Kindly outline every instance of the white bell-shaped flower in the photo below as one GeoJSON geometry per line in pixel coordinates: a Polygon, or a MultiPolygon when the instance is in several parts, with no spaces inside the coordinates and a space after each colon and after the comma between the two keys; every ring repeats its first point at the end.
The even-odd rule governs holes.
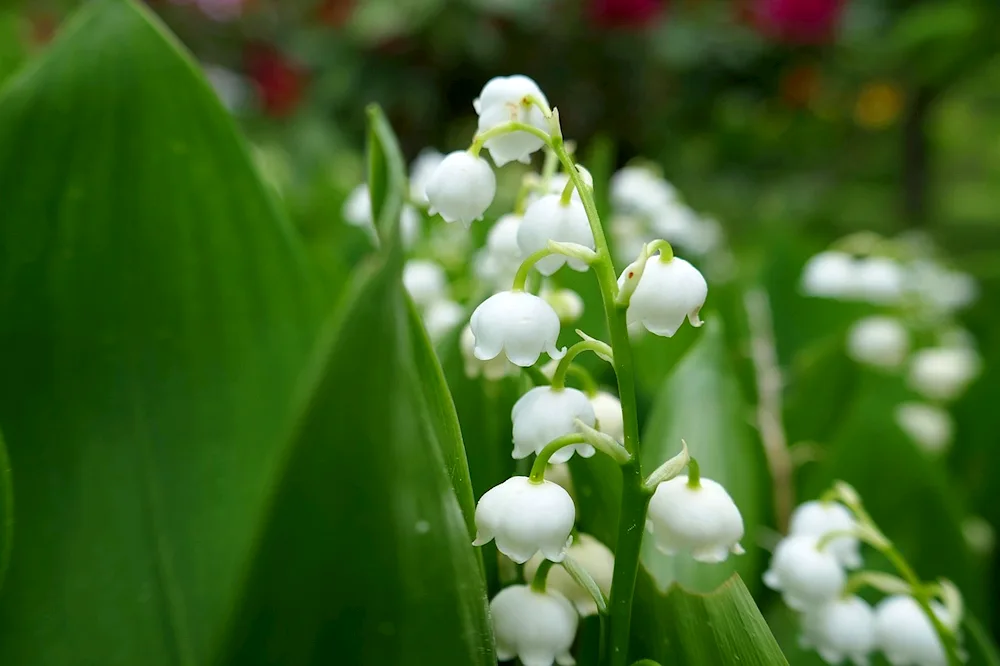
{"type": "Polygon", "coordinates": [[[855,278],[859,297],[871,303],[882,305],[888,305],[898,303],[903,296],[905,285],[905,271],[899,263],[889,257],[871,256],[855,262],[855,278]]]}
{"type": "Polygon", "coordinates": [[[792,609],[801,611],[827,603],[841,594],[846,581],[846,573],[838,560],[827,548],[821,551],[817,547],[819,539],[811,535],[792,535],[782,540],[775,550],[768,570],[763,576],[764,585],[782,593],[785,603],[792,609]]]}
{"type": "MultiPolygon", "coordinates": [[[[672,337],[687,317],[692,326],[698,327],[702,325],[699,314],[708,294],[707,283],[701,273],[686,260],[675,257],[663,262],[658,254],[647,259],[644,271],[631,297],[627,312],[627,319],[630,324],[639,323],[650,332],[658,336],[672,337]]],[[[626,268],[619,280],[620,285],[632,278],[632,268],[626,268]]]]}
{"type": "MultiPolygon", "coordinates": [[[[473,105],[479,117],[478,132],[483,133],[507,122],[518,121],[535,127],[544,132],[548,132],[548,125],[543,113],[535,104],[524,104],[525,97],[531,95],[547,105],[547,100],[535,81],[523,75],[515,75],[507,77],[496,77],[487,82],[473,105]]],[[[541,138],[524,131],[515,131],[489,139],[483,144],[498,167],[512,161],[529,162],[532,154],[543,147],[544,143],[541,138]]]]}
{"type": "Polygon", "coordinates": [[[430,207],[428,211],[432,214],[438,213],[447,222],[459,221],[468,228],[474,220],[481,219],[492,202],[496,192],[496,179],[493,170],[483,158],[472,155],[466,151],[456,151],[447,155],[441,162],[427,181],[425,191],[430,207]]]}
{"type": "Polygon", "coordinates": [[[475,378],[481,376],[490,381],[496,381],[508,375],[516,375],[520,369],[508,360],[505,355],[499,355],[492,359],[484,361],[475,357],[475,337],[470,326],[466,325],[459,338],[459,344],[464,364],[465,373],[468,378],[475,378]]]}
{"type": "Polygon", "coordinates": [[[972,304],[979,296],[979,286],[973,276],[946,268],[933,261],[924,259],[911,262],[908,267],[907,286],[919,299],[922,304],[936,313],[951,314],[972,304]]]}
{"type": "MultiPolygon", "coordinates": [[[[345,221],[350,225],[365,229],[371,233],[375,233],[369,191],[367,185],[363,183],[353,189],[343,204],[342,215],[345,221]]],[[[420,235],[421,221],[420,213],[409,204],[403,206],[400,215],[400,232],[404,248],[409,249],[415,245],[420,235]]]]}
{"type": "Polygon", "coordinates": [[[518,658],[524,666],[550,666],[554,663],[564,666],[573,666],[576,662],[570,653],[576,634],[579,620],[573,604],[557,591],[538,592],[525,585],[514,585],[502,589],[489,604],[496,643],[496,653],[498,661],[507,661],[518,658]]]}
{"type": "Polygon", "coordinates": [[[413,201],[424,205],[428,203],[426,188],[433,174],[444,159],[444,155],[435,149],[429,148],[421,151],[410,166],[410,195],[413,201]]]}
{"type": "Polygon", "coordinates": [[[521,216],[514,214],[507,214],[499,218],[487,235],[485,248],[481,252],[475,268],[478,277],[500,289],[509,288],[522,261],[523,256],[517,241],[517,234],[521,221],[521,216]]]}
{"type": "Polygon", "coordinates": [[[852,297],[858,291],[858,283],[856,261],[851,255],[838,251],[824,251],[810,258],[804,267],[801,282],[801,290],[808,296],[843,299],[852,297]]]}
{"type": "Polygon", "coordinates": [[[460,304],[448,299],[441,299],[433,302],[424,310],[423,322],[432,343],[436,344],[463,323],[467,312],[460,304]]]}
{"type": "Polygon", "coordinates": [[[897,406],[894,412],[895,421],[902,431],[926,452],[933,454],[941,453],[951,444],[954,434],[954,425],[951,415],[945,410],[937,406],[918,402],[906,402],[897,406]]]}
{"type": "Polygon", "coordinates": [[[845,598],[837,598],[823,605],[806,611],[802,618],[802,635],[800,641],[803,646],[815,649],[826,663],[837,665],[849,660],[857,666],[868,666],[870,655],[875,648],[876,642],[874,613],[868,603],[856,596],[845,598]]]}
{"type": "Polygon", "coordinates": [[[557,348],[556,344],[559,334],[560,324],[558,316],[551,306],[541,298],[530,293],[517,291],[503,291],[492,296],[478,306],[471,316],[470,324],[475,340],[474,355],[481,360],[490,360],[504,352],[511,362],[522,367],[534,366],[543,350],[553,359],[562,358],[566,350],[557,348]]]}
{"type": "Polygon", "coordinates": [[[616,172],[610,180],[609,186],[611,203],[617,212],[632,214],[653,218],[676,201],[676,191],[668,182],[649,169],[639,166],[626,166],[616,172]]]}
{"type": "Polygon", "coordinates": [[[963,346],[926,348],[915,352],[911,358],[908,379],[909,386],[915,391],[932,400],[949,401],[959,397],[978,373],[980,364],[977,352],[972,348],[963,346]]]}
{"type": "Polygon", "coordinates": [[[551,305],[559,317],[561,323],[568,324],[577,321],[583,314],[585,305],[581,296],[576,292],[568,288],[553,289],[546,284],[538,294],[551,305]]]}
{"type": "MultiPolygon", "coordinates": [[[[596,419],[591,403],[583,392],[572,388],[556,389],[550,386],[539,386],[528,391],[514,405],[512,410],[513,436],[514,447],[512,457],[516,459],[522,459],[534,453],[538,453],[550,442],[562,436],[576,432],[575,420],[579,419],[589,426],[594,427],[596,419]]],[[[592,457],[596,451],[590,444],[574,444],[558,450],[549,460],[554,464],[566,462],[575,452],[584,457],[592,457]]]]}
{"type": "Polygon", "coordinates": [[[403,284],[415,304],[422,309],[428,307],[431,303],[445,299],[447,291],[447,280],[443,267],[432,261],[413,259],[406,262],[403,271],[403,284]]]}
{"type": "MultiPolygon", "coordinates": [[[[591,535],[580,532],[567,550],[567,555],[588,573],[606,597],[610,596],[614,567],[614,555],[608,547],[591,535]]],[[[556,591],[564,595],[574,606],[579,614],[584,617],[599,614],[598,606],[587,590],[581,586],[561,567],[553,567],[549,572],[546,579],[547,590],[556,591]]],[[[526,581],[531,582],[534,578],[538,568],[543,559],[540,555],[536,555],[524,565],[524,576],[526,581]]]]}
{"type": "MultiPolygon", "coordinates": [[[[537,251],[546,248],[549,240],[575,243],[591,249],[595,249],[595,243],[584,207],[580,201],[572,198],[564,205],[559,195],[545,195],[530,205],[526,210],[517,234],[517,241],[522,253],[526,257],[537,251]]],[[[551,275],[565,264],[578,271],[585,271],[589,267],[582,260],[561,255],[551,255],[538,261],[535,265],[539,272],[546,276],[551,275]]]]}
{"type": "Polygon", "coordinates": [[[745,532],[742,517],[731,497],[722,485],[712,480],[701,477],[698,487],[690,487],[688,476],[682,475],[661,483],[657,486],[649,505],[646,528],[652,533],[657,549],[668,555],[673,555],[680,551],[689,551],[693,559],[707,563],[723,562],[730,553],[741,555],[744,551],[739,542],[745,532]]]}
{"type": "Polygon", "coordinates": [[[621,402],[617,396],[605,391],[599,391],[589,398],[596,417],[598,430],[610,436],[620,443],[624,443],[624,420],[621,402]]]}
{"type": "MultiPolygon", "coordinates": [[[[797,507],[790,517],[789,535],[805,535],[820,538],[833,532],[847,532],[856,530],[857,525],[852,513],[844,506],[838,502],[808,501],[797,507]]],[[[846,535],[831,539],[826,548],[845,568],[854,569],[862,565],[859,538],[846,535]]]]}
{"type": "Polygon", "coordinates": [[[557,484],[547,481],[536,483],[523,476],[514,476],[487,491],[479,500],[475,513],[477,535],[473,545],[481,546],[495,539],[498,550],[518,564],[526,562],[537,552],[556,563],[562,561],[571,539],[570,535],[575,521],[575,507],[572,499],[566,490],[557,484]]]}
{"type": "Polygon", "coordinates": [[[855,322],[848,331],[847,342],[847,353],[855,361],[872,366],[890,369],[899,367],[906,358],[910,344],[910,336],[905,326],[897,318],[876,315],[864,318],[855,322]]]}
{"type": "MultiPolygon", "coordinates": [[[[894,595],[884,599],[875,607],[875,623],[876,641],[892,666],[946,666],[948,662],[944,649],[931,621],[913,598],[902,595],[894,595]]],[[[945,608],[936,602],[932,602],[931,607],[933,611],[944,624],[950,627],[950,619],[945,608]]]]}

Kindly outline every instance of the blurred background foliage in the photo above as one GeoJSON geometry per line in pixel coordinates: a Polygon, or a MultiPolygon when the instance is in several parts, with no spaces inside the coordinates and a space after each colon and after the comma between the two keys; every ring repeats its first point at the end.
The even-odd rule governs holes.
{"type": "MultiPolygon", "coordinates": [[[[364,179],[364,107],[373,100],[384,108],[409,159],[428,145],[445,151],[466,146],[475,129],[471,101],[490,76],[521,72],[534,78],[562,113],[563,127],[601,184],[614,168],[640,156],[657,165],[694,209],[719,219],[737,262],[735,287],[712,288],[712,315],[726,323],[693,354],[727,355],[704,372],[726,375],[697,381],[740,389],[724,409],[737,415],[739,442],[758,443],[751,406],[761,399],[750,350],[753,335],[742,292],[761,284],[770,298],[778,363],[785,372],[785,425],[790,443],[817,442],[822,453],[797,468],[795,493],[812,498],[834,477],[845,478],[860,489],[874,514],[926,578],[947,574],[958,582],[974,612],[997,629],[998,561],[993,533],[1000,524],[1000,409],[1000,315],[995,307],[1000,285],[1000,5],[996,0],[314,0],[150,0],[150,5],[203,63],[207,76],[248,135],[261,173],[290,212],[331,284],[339,284],[367,246],[361,233],[341,223],[341,207],[350,190],[364,179]],[[905,394],[901,382],[845,362],[841,342],[849,324],[875,307],[803,298],[797,286],[806,259],[845,234],[861,230],[929,236],[949,263],[978,279],[980,298],[961,318],[978,342],[984,372],[954,407],[956,441],[947,457],[931,457],[905,439],[887,416],[905,394]]],[[[512,460],[497,454],[509,425],[506,411],[517,394],[511,380],[488,386],[464,376],[453,340],[442,356],[467,441],[500,441],[469,457],[476,496],[512,472],[512,460]]],[[[0,8],[0,81],[42,49],[77,1],[25,0],[0,8]]],[[[677,430],[655,403],[696,336],[686,329],[666,348],[639,341],[640,380],[646,429],[677,430]]],[[[752,557],[740,568],[792,663],[810,663],[796,650],[787,615],[759,585],[760,562],[752,557]]],[[[729,461],[727,485],[759,496],[755,518],[774,529],[767,490],[739,483],[739,470],[757,478],[758,456],[741,453],[738,468],[729,461]]],[[[695,396],[682,412],[695,424],[716,418],[718,403],[695,396]]],[[[579,502],[593,502],[607,489],[575,468],[579,502]]],[[[612,535],[614,526],[583,512],[588,532],[612,535]]],[[[769,546],[767,528],[752,530],[759,545],[769,546]]],[[[499,574],[486,556],[493,587],[499,574]]],[[[495,210],[510,209],[501,192],[495,210]]]]}

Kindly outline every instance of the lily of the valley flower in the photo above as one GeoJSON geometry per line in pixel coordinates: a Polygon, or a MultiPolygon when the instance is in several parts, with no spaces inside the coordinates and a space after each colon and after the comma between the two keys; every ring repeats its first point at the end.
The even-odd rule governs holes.
{"type": "Polygon", "coordinates": [[[466,151],[456,151],[449,154],[442,160],[426,183],[425,190],[431,214],[439,213],[446,222],[458,221],[469,227],[473,221],[481,219],[492,202],[496,192],[496,179],[493,171],[485,160],[466,151]]]}
{"type": "Polygon", "coordinates": [[[506,291],[495,294],[479,305],[473,313],[470,322],[471,329],[475,339],[474,355],[481,360],[494,359],[503,351],[513,364],[523,367],[534,365],[543,351],[547,352],[552,359],[562,358],[566,350],[556,348],[560,326],[559,317],[549,304],[539,297],[525,292],[506,291]]]}
{"type": "Polygon", "coordinates": [[[848,331],[847,344],[847,353],[855,361],[876,367],[889,368],[899,367],[904,361],[909,350],[910,341],[907,329],[897,318],[877,315],[864,318],[854,323],[848,331]]]}
{"type": "MultiPolygon", "coordinates": [[[[638,323],[655,335],[672,337],[687,317],[692,326],[698,327],[702,325],[699,314],[707,296],[707,283],[701,273],[687,261],[674,257],[664,262],[658,254],[646,259],[645,268],[631,297],[627,312],[628,323],[638,323]]],[[[622,284],[632,278],[633,269],[629,266],[618,280],[622,284]]]]}
{"type": "Polygon", "coordinates": [[[444,159],[444,155],[435,149],[425,149],[416,157],[410,167],[410,195],[414,202],[425,205],[428,203],[426,187],[434,173],[444,159]]]}
{"type": "Polygon", "coordinates": [[[775,550],[768,570],[763,577],[764,583],[772,589],[781,592],[786,604],[792,609],[802,611],[825,604],[836,598],[842,591],[846,582],[844,569],[836,557],[826,548],[819,550],[819,538],[809,535],[793,535],[782,540],[775,550]]]}
{"type": "MultiPolygon", "coordinates": [[[[512,456],[516,459],[522,459],[534,453],[539,453],[547,444],[560,437],[576,431],[575,421],[579,419],[589,426],[594,427],[596,419],[591,403],[583,392],[572,388],[557,389],[550,386],[539,386],[528,391],[513,405],[512,414],[514,447],[512,456]]],[[[592,457],[596,451],[590,444],[577,444],[564,447],[554,453],[550,459],[553,464],[565,462],[576,452],[583,457],[592,457]]]]}
{"type": "Polygon", "coordinates": [[[804,293],[809,296],[843,299],[849,298],[855,293],[857,286],[857,278],[855,261],[851,255],[843,252],[830,250],[822,252],[810,258],[804,267],[801,282],[801,288],[804,293]]]}
{"type": "Polygon", "coordinates": [[[481,546],[495,539],[498,550],[518,564],[526,563],[537,551],[551,561],[560,562],[564,559],[575,519],[575,507],[572,499],[566,490],[557,484],[547,481],[536,483],[523,476],[514,476],[487,491],[480,499],[475,512],[477,535],[473,545],[481,546]]]}
{"type": "Polygon", "coordinates": [[[486,245],[482,255],[482,259],[477,268],[479,276],[499,288],[509,288],[524,256],[517,242],[517,234],[522,220],[521,216],[514,214],[507,214],[499,218],[487,235],[486,245]]]}
{"type": "MultiPolygon", "coordinates": [[[[478,130],[480,134],[508,122],[518,121],[548,132],[547,122],[542,112],[535,104],[525,104],[525,97],[530,95],[547,105],[547,100],[538,85],[531,78],[521,75],[505,77],[496,77],[487,82],[479,96],[472,104],[479,117],[478,130]]],[[[531,155],[544,145],[542,139],[527,132],[515,131],[488,139],[483,145],[489,152],[498,167],[512,161],[529,163],[531,155]]]]}
{"type": "MultiPolygon", "coordinates": [[[[821,538],[834,532],[851,532],[858,527],[852,514],[845,506],[836,502],[808,501],[797,507],[790,517],[789,531],[790,535],[802,535],[821,538]]],[[[846,568],[853,569],[861,566],[860,541],[856,536],[842,535],[830,539],[826,549],[846,568]]]]}
{"type": "Polygon", "coordinates": [[[616,172],[612,177],[609,184],[611,202],[617,211],[628,214],[633,214],[651,218],[657,217],[663,209],[672,205],[676,199],[676,191],[668,182],[649,169],[639,166],[626,166],[616,172]]]}
{"type": "Polygon", "coordinates": [[[940,453],[950,445],[954,434],[954,425],[951,415],[945,410],[938,406],[919,402],[906,402],[897,406],[894,413],[896,423],[920,448],[929,453],[940,453]]]}
{"type": "MultiPolygon", "coordinates": [[[[345,223],[367,230],[371,235],[375,233],[369,190],[366,184],[362,183],[353,189],[343,204],[342,213],[345,223]]],[[[403,205],[400,215],[400,232],[404,248],[408,249],[414,246],[419,237],[421,225],[420,215],[411,205],[403,205]]]]}
{"type": "MultiPolygon", "coordinates": [[[[912,597],[900,595],[894,595],[884,599],[875,607],[875,630],[877,643],[892,666],[944,666],[948,663],[941,641],[928,617],[912,597]]],[[[951,621],[945,608],[936,602],[931,602],[931,608],[946,626],[950,626],[951,621]]]]}
{"type": "MultiPolygon", "coordinates": [[[[588,573],[606,597],[610,596],[614,567],[614,555],[608,547],[589,534],[580,533],[567,550],[567,556],[571,558],[588,573]]],[[[556,591],[562,594],[573,604],[580,615],[585,617],[598,614],[599,610],[597,604],[588,591],[581,586],[561,567],[554,567],[549,572],[546,581],[547,589],[556,591]]],[[[524,569],[525,580],[532,581],[543,558],[537,555],[525,564],[524,569]]]]}
{"type": "Polygon", "coordinates": [[[581,296],[576,292],[570,289],[563,288],[559,289],[553,289],[545,285],[538,294],[551,305],[559,317],[561,323],[568,324],[576,321],[582,316],[585,305],[581,296]]]}
{"type": "Polygon", "coordinates": [[[914,354],[910,362],[908,381],[910,387],[922,395],[932,400],[949,401],[959,397],[979,371],[979,357],[974,349],[963,346],[923,348],[914,354]]]}
{"type": "Polygon", "coordinates": [[[552,590],[541,592],[524,585],[513,585],[500,591],[490,602],[490,609],[496,642],[497,657],[501,662],[519,658],[523,666],[550,666],[554,663],[564,666],[571,666],[576,663],[570,652],[578,627],[578,616],[572,604],[560,593],[552,590]]]}
{"type": "Polygon", "coordinates": [[[460,336],[459,343],[464,363],[465,373],[469,378],[475,378],[481,375],[487,380],[496,381],[508,375],[514,375],[519,372],[519,368],[508,360],[505,355],[499,355],[492,359],[484,361],[475,357],[475,338],[470,326],[466,325],[460,336]]]}
{"type": "Polygon", "coordinates": [[[905,283],[905,275],[902,266],[890,257],[872,256],[859,260],[856,264],[856,282],[858,289],[858,295],[861,299],[871,303],[882,305],[889,305],[897,303],[903,295],[905,283]]]}
{"type": "Polygon", "coordinates": [[[730,553],[740,554],[744,552],[739,542],[744,533],[742,517],[731,497],[722,485],[702,477],[694,488],[689,483],[689,476],[683,475],[658,484],[649,505],[647,528],[653,535],[656,547],[665,554],[672,555],[680,551],[689,551],[694,560],[709,563],[725,561],[730,553]]]}
{"type": "Polygon", "coordinates": [[[444,299],[447,291],[447,282],[444,270],[440,265],[432,261],[413,259],[406,262],[403,271],[403,284],[415,304],[420,308],[426,308],[434,302],[444,299]]]}
{"type": "MultiPolygon", "coordinates": [[[[574,243],[595,249],[595,241],[582,203],[575,198],[564,204],[559,195],[545,195],[530,205],[525,213],[517,234],[517,241],[522,253],[525,257],[548,246],[549,240],[574,243]]],[[[562,255],[551,255],[540,260],[534,265],[543,275],[550,276],[565,264],[578,271],[584,271],[588,268],[587,264],[579,259],[566,257],[562,255]]]]}
{"type": "Polygon", "coordinates": [[[804,646],[813,648],[829,664],[841,664],[846,658],[858,666],[868,666],[869,656],[874,649],[876,640],[874,614],[868,603],[856,596],[852,596],[845,599],[836,599],[816,608],[807,610],[802,617],[802,627],[803,633],[800,641],[804,646]]]}
{"type": "Polygon", "coordinates": [[[624,420],[621,403],[617,396],[605,391],[599,391],[589,398],[596,417],[598,430],[612,437],[620,443],[624,442],[624,420]]]}
{"type": "Polygon", "coordinates": [[[429,337],[432,343],[437,344],[462,323],[467,312],[460,304],[448,299],[441,299],[433,302],[424,310],[423,321],[429,337]]]}

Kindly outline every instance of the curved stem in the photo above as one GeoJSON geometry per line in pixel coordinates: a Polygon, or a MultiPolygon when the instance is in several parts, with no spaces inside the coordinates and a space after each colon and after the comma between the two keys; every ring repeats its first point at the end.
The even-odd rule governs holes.
{"type": "Polygon", "coordinates": [[[572,445],[588,443],[585,437],[582,433],[570,433],[555,439],[548,443],[537,455],[533,463],[529,476],[529,480],[533,483],[540,483],[544,481],[544,472],[551,456],[561,449],[572,445]]]}
{"type": "Polygon", "coordinates": [[[554,563],[550,560],[544,558],[538,567],[530,585],[531,589],[536,592],[543,593],[546,591],[546,584],[548,574],[554,563]]]}
{"type": "Polygon", "coordinates": [[[550,143],[552,138],[549,134],[532,125],[517,121],[511,121],[496,126],[475,136],[472,144],[467,151],[474,156],[478,156],[482,149],[486,141],[499,136],[517,131],[522,131],[534,135],[546,143],[550,143]]]}
{"type": "Polygon", "coordinates": [[[573,580],[589,594],[594,601],[599,611],[602,615],[607,614],[608,609],[606,600],[602,592],[597,584],[589,573],[573,559],[567,555],[560,564],[573,580]]]}
{"type": "Polygon", "coordinates": [[[647,251],[650,256],[655,252],[659,251],[660,255],[660,261],[664,262],[668,262],[672,260],[674,256],[672,245],[667,241],[663,239],[657,239],[647,244],[647,251]]]}
{"type": "Polygon", "coordinates": [[[689,488],[696,489],[701,487],[700,480],[700,466],[695,458],[691,457],[688,461],[688,478],[687,485],[689,488]]]}
{"type": "Polygon", "coordinates": [[[587,351],[591,351],[600,356],[613,358],[613,353],[611,348],[607,344],[597,340],[590,339],[576,343],[570,347],[567,352],[559,362],[552,378],[552,386],[555,388],[563,388],[565,384],[565,378],[568,370],[574,358],[580,354],[587,351]]]}
{"type": "Polygon", "coordinates": [[[580,365],[572,364],[567,367],[566,376],[568,377],[572,376],[579,380],[580,388],[588,397],[593,397],[598,393],[599,389],[597,382],[588,370],[580,365]]]}
{"type": "Polygon", "coordinates": [[[539,261],[551,255],[558,253],[550,247],[546,247],[539,250],[528,256],[520,265],[514,277],[512,291],[523,291],[529,274],[532,267],[539,261]]]}

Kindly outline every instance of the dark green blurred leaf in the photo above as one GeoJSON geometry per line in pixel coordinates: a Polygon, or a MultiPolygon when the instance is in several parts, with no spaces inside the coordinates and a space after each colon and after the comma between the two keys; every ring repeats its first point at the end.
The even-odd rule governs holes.
{"type": "Polygon", "coordinates": [[[652,408],[642,439],[642,467],[647,473],[680,451],[682,438],[687,441],[692,456],[698,460],[703,475],[724,485],[740,508],[747,531],[742,543],[747,551],[743,556],[731,556],[725,563],[710,565],[696,562],[687,555],[667,556],[656,550],[652,539],[644,540],[642,561],[660,588],[665,589],[675,581],[699,591],[711,591],[737,571],[756,581],[760,563],[760,552],[756,545],[756,532],[763,515],[762,500],[768,490],[768,482],[758,441],[748,422],[750,415],[727,353],[721,319],[714,319],[698,332],[701,337],[663,384],[652,408]]]}
{"type": "Polygon", "coordinates": [[[633,651],[641,650],[643,654],[632,654],[633,658],[640,656],[654,659],[664,664],[683,666],[717,666],[740,665],[778,666],[787,662],[749,592],[738,575],[734,575],[718,588],[707,594],[692,593],[675,584],[666,595],[656,592],[654,583],[645,571],[640,570],[634,609],[634,633],[639,639],[633,643],[633,651]]]}
{"type": "Polygon", "coordinates": [[[22,666],[82,664],[164,666],[209,662],[244,570],[289,412],[292,391],[312,346],[322,309],[316,281],[291,230],[260,183],[230,119],[194,66],[146,10],[124,0],[99,0],[86,5],[44,57],[11,83],[0,99],[0,190],[5,194],[0,220],[0,413],[17,490],[17,538],[0,604],[0,663],[22,666]]]}
{"type": "Polygon", "coordinates": [[[10,464],[3,438],[0,432],[0,588],[2,588],[11,552],[13,533],[13,491],[10,464]]]}
{"type": "MultiPolygon", "coordinates": [[[[286,471],[280,483],[224,663],[296,666],[319,664],[425,664],[431,654],[435,664],[494,664],[485,583],[441,454],[461,446],[457,429],[433,423],[443,415],[444,396],[427,397],[444,386],[437,382],[424,383],[428,369],[438,372],[432,353],[424,335],[414,336],[413,313],[402,288],[399,264],[390,261],[361,276],[339,318],[340,323],[317,368],[318,376],[289,449],[286,471]]],[[[472,497],[466,476],[460,495],[472,497]]]]}
{"type": "Polygon", "coordinates": [[[380,108],[373,104],[367,108],[368,126],[367,155],[368,159],[368,185],[372,208],[372,218],[379,236],[391,242],[399,235],[399,218],[408,190],[405,166],[396,136],[380,108]]]}

